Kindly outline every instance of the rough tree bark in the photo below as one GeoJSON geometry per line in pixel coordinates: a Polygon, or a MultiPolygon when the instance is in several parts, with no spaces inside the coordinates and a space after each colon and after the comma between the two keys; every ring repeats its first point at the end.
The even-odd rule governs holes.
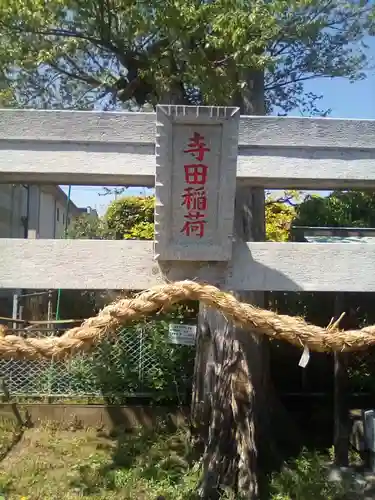
{"type": "MultiPolygon", "coordinates": [[[[258,452],[256,434],[258,416],[256,415],[258,403],[263,397],[268,383],[263,378],[269,371],[263,364],[265,359],[262,339],[250,332],[244,332],[229,322],[217,311],[201,306],[200,313],[193,404],[193,418],[204,446],[203,475],[200,491],[201,498],[210,499],[218,498],[221,488],[229,487],[249,499],[256,499],[259,494],[257,467],[258,452]]],[[[255,211],[254,206],[255,198],[249,189],[237,190],[236,199],[236,237],[249,241],[253,239],[251,218],[255,211]]],[[[237,294],[241,300],[262,305],[262,294],[256,293],[237,294]]]]}
{"type": "MultiPolygon", "coordinates": [[[[221,490],[230,487],[241,498],[252,500],[259,498],[259,481],[258,468],[260,453],[268,460],[274,453],[271,420],[275,408],[272,388],[269,377],[268,352],[268,341],[251,332],[241,330],[230,323],[217,311],[201,306],[198,324],[197,350],[195,368],[195,380],[192,403],[192,421],[195,425],[196,437],[203,451],[203,473],[199,491],[200,499],[211,500],[219,498],[221,490]]],[[[234,230],[236,239],[246,241],[263,241],[265,237],[264,189],[240,188],[236,192],[234,230]]],[[[235,104],[240,106],[242,114],[264,114],[263,85],[263,74],[252,75],[252,87],[249,87],[249,95],[238,97],[235,104]]],[[[256,292],[236,294],[241,300],[264,307],[264,294],[256,292]]]]}

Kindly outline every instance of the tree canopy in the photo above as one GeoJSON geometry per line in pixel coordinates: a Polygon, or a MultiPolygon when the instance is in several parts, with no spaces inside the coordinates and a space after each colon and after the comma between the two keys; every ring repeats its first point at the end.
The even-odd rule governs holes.
{"type": "Polygon", "coordinates": [[[375,195],[371,192],[349,191],[333,191],[329,196],[323,197],[314,195],[308,197],[297,207],[295,224],[309,226],[352,227],[375,227],[375,195]]]}
{"type": "Polygon", "coordinates": [[[286,113],[298,107],[302,113],[322,113],[317,107],[319,96],[304,92],[304,82],[315,77],[348,77],[351,81],[362,77],[367,63],[364,37],[373,31],[373,3],[365,0],[214,0],[50,0],[48,4],[40,0],[0,0],[0,84],[2,105],[45,108],[116,109],[126,108],[137,109],[147,104],[154,106],[158,101],[192,104],[229,105],[252,101],[255,92],[265,93],[266,109],[286,113]]]}

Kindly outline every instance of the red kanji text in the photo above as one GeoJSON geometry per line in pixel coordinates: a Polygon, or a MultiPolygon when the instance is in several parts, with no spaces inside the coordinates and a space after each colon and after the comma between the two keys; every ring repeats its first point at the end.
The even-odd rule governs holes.
{"type": "Polygon", "coordinates": [[[204,137],[199,134],[200,133],[195,132],[191,138],[189,139],[190,141],[188,145],[188,149],[184,150],[185,153],[190,153],[194,156],[197,161],[203,161],[205,153],[210,151],[210,148],[206,147],[206,145],[204,141],[204,137]]]}
{"type": "Polygon", "coordinates": [[[197,221],[186,221],[181,231],[183,233],[188,237],[193,236],[198,236],[200,239],[204,236],[206,220],[199,220],[197,221]]]}
{"type": "Polygon", "coordinates": [[[198,211],[188,211],[188,212],[184,217],[191,220],[197,220],[202,219],[205,217],[205,213],[198,211]]]}
{"type": "Polygon", "coordinates": [[[208,166],[201,164],[188,164],[184,165],[185,175],[185,183],[193,185],[202,185],[206,184],[207,180],[207,176],[208,166]]]}
{"type": "Polygon", "coordinates": [[[185,188],[182,197],[183,200],[181,204],[182,206],[186,206],[187,210],[207,210],[207,198],[205,189],[203,187],[197,188],[187,187],[189,188],[185,188]]]}

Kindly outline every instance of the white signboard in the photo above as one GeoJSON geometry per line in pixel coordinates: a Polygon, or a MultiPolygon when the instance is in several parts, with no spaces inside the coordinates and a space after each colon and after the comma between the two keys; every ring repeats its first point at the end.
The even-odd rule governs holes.
{"type": "Polygon", "coordinates": [[[197,327],[196,325],[178,324],[169,324],[169,342],[173,344],[186,345],[190,346],[194,346],[196,337],[197,327]]]}

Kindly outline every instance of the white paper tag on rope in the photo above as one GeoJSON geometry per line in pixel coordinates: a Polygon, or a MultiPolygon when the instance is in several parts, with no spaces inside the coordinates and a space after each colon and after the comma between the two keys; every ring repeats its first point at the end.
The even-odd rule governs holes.
{"type": "Polygon", "coordinates": [[[305,368],[309,362],[310,354],[309,348],[306,346],[305,346],[299,362],[298,366],[305,368]]]}

